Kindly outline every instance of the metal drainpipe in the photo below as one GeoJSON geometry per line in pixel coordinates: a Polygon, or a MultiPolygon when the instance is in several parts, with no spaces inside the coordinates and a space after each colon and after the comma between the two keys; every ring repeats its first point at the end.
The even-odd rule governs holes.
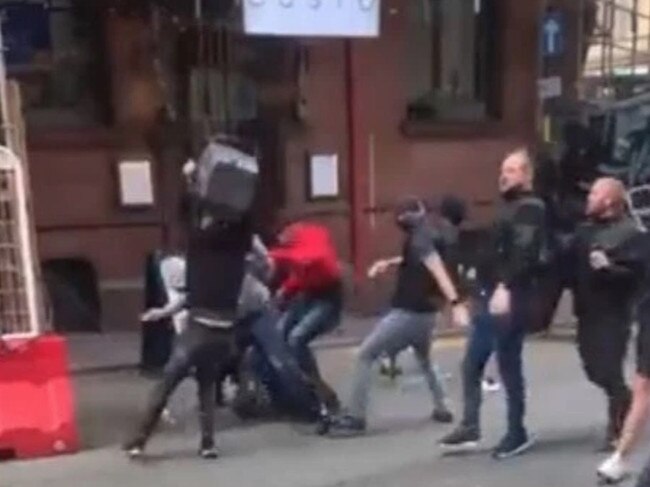
{"type": "Polygon", "coordinates": [[[348,163],[349,197],[350,241],[351,258],[354,267],[355,285],[359,282],[363,274],[364,259],[363,226],[363,207],[361,187],[363,183],[363,170],[359,156],[358,123],[357,103],[355,87],[355,71],[352,41],[345,40],[344,48],[345,60],[345,67],[344,71],[345,81],[346,111],[346,118],[348,138],[348,163]]]}

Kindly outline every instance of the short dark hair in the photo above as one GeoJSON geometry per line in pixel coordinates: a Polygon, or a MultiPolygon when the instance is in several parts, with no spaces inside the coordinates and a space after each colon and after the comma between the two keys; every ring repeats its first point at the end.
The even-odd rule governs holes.
{"type": "Polygon", "coordinates": [[[464,221],[467,215],[467,204],[462,198],[452,195],[445,195],[440,202],[440,207],[439,211],[441,216],[450,221],[454,225],[458,226],[464,221]]]}

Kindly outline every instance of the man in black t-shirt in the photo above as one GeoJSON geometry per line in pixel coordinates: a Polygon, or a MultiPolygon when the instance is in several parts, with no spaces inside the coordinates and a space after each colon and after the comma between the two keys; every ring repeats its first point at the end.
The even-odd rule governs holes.
{"type": "Polygon", "coordinates": [[[443,297],[454,306],[454,320],[462,324],[468,320],[467,308],[460,303],[458,293],[443,262],[444,248],[444,237],[427,224],[425,204],[420,200],[413,198],[400,205],[396,213],[397,222],[407,235],[401,256],[377,262],[369,269],[369,277],[374,278],[395,265],[399,266],[396,287],[392,301],[392,308],[361,345],[357,367],[346,415],[333,420],[329,432],[335,436],[352,436],[366,432],[366,414],[373,363],[383,354],[393,355],[412,346],[431,391],[434,404],[433,420],[440,422],[451,422],[453,417],[446,404],[446,397],[440,380],[432,370],[429,354],[435,315],[443,297]]]}
{"type": "MultiPolygon", "coordinates": [[[[431,202],[432,215],[431,220],[435,231],[442,240],[444,251],[444,262],[454,281],[461,288],[465,287],[461,276],[464,272],[460,257],[460,228],[467,215],[467,207],[464,200],[454,195],[448,194],[438,200],[436,199],[431,202]]],[[[380,373],[394,379],[403,372],[397,363],[397,356],[384,356],[381,362],[380,373]]],[[[437,365],[433,362],[434,374],[437,374],[437,365]]]]}

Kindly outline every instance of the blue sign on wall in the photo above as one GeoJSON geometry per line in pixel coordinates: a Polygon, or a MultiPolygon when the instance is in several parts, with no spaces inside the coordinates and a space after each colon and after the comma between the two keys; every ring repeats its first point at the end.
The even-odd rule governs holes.
{"type": "Polygon", "coordinates": [[[556,9],[552,9],[547,11],[544,16],[541,27],[541,43],[542,55],[545,57],[557,57],[563,55],[565,48],[565,22],[564,15],[556,9]]]}
{"type": "Polygon", "coordinates": [[[5,58],[7,65],[11,66],[28,64],[32,62],[35,54],[39,51],[50,49],[50,34],[48,2],[16,2],[3,2],[0,6],[0,17],[2,21],[2,30],[5,47],[5,58]]]}

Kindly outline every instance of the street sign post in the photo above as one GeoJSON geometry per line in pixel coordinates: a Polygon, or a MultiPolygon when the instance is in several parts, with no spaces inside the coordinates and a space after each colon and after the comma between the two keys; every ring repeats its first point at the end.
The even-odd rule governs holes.
{"type": "Polygon", "coordinates": [[[563,14],[556,9],[547,11],[543,18],[541,29],[541,47],[543,57],[547,58],[558,57],[564,54],[565,46],[565,23],[563,14]]]}

